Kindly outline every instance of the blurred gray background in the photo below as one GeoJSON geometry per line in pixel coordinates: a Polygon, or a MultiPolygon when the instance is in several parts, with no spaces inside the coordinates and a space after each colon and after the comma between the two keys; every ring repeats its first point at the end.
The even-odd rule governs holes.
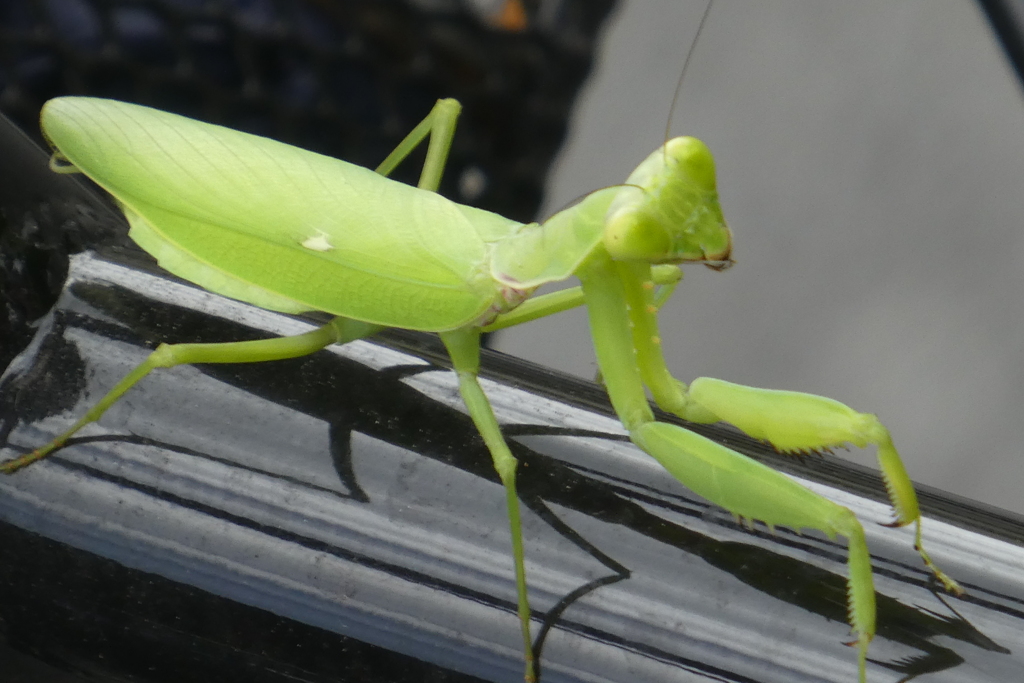
{"type": "MultiPolygon", "coordinates": [[[[736,266],[721,274],[693,265],[661,320],[671,370],[684,382],[702,374],[758,386],[821,393],[877,415],[888,425],[914,479],[992,505],[1024,513],[1024,363],[1024,109],[1021,90],[979,7],[963,0],[868,0],[824,3],[813,0],[716,0],[686,77],[671,125],[672,133],[702,137],[717,158],[723,207],[734,233],[736,266]]],[[[622,182],[640,160],[663,141],[673,92],[704,4],[703,0],[625,0],[606,30],[602,55],[576,112],[571,138],[550,181],[545,216],[595,188],[622,182]]],[[[501,334],[498,349],[589,378],[596,372],[583,311],[574,311],[501,334]]],[[[873,452],[854,452],[849,457],[873,463],[873,452]]]]}

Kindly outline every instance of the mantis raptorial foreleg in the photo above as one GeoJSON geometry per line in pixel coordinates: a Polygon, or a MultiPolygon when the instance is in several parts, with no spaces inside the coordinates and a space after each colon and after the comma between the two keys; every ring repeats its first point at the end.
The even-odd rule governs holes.
{"type": "Polygon", "coordinates": [[[781,473],[697,434],[676,425],[651,421],[642,424],[630,431],[633,442],[656,459],[681,482],[696,493],[744,519],[762,521],[770,526],[783,525],[797,529],[808,528],[819,529],[832,539],[840,535],[847,536],[849,547],[848,604],[849,620],[858,650],[859,681],[865,683],[868,646],[874,635],[876,610],[870,558],[863,529],[853,512],[807,489],[781,473]]]}
{"type": "Polygon", "coordinates": [[[894,514],[894,521],[888,526],[904,526],[916,522],[915,547],[925,564],[948,591],[959,594],[963,591],[956,582],[937,567],[923,548],[920,512],[915,491],[888,431],[874,415],[857,412],[845,405],[828,398],[809,394],[748,387],[710,378],[697,378],[690,386],[688,394],[690,400],[705,410],[715,413],[719,419],[732,423],[746,433],[769,443],[782,453],[802,453],[829,448],[849,443],[862,448],[872,443],[877,446],[877,458],[894,514]]]}
{"type": "Polygon", "coordinates": [[[646,383],[662,407],[690,420],[701,422],[729,421],[756,437],[766,439],[787,451],[825,448],[849,442],[859,445],[878,444],[880,461],[900,525],[918,521],[918,549],[928,566],[950,591],[959,592],[959,586],[937,568],[920,546],[920,516],[913,490],[885,428],[873,416],[860,414],[830,399],[791,392],[771,392],[704,378],[695,382],[689,391],[670,375],[662,359],[649,265],[615,263],[599,253],[579,272],[588,307],[596,354],[613,406],[634,441],[691,490],[740,517],[789,527],[818,529],[830,536],[845,535],[849,543],[848,591],[850,622],[859,650],[859,681],[865,682],[867,647],[875,632],[875,601],[870,561],[862,526],[853,513],[800,485],[779,472],[679,426],[656,422],[643,390],[646,383]]]}
{"type": "Polygon", "coordinates": [[[876,444],[878,461],[895,516],[892,526],[902,526],[916,523],[915,546],[925,564],[949,592],[961,593],[960,586],[934,564],[922,546],[920,510],[912,483],[886,429],[874,415],[859,412],[833,399],[805,393],[771,390],[740,385],[712,378],[697,378],[688,388],[671,376],[665,364],[658,335],[655,303],[645,265],[616,264],[624,284],[624,293],[628,303],[633,342],[636,346],[638,364],[643,381],[651,390],[659,406],[688,420],[704,423],[723,421],[731,423],[749,435],[767,442],[781,452],[798,454],[817,451],[850,444],[860,447],[876,444]]]}

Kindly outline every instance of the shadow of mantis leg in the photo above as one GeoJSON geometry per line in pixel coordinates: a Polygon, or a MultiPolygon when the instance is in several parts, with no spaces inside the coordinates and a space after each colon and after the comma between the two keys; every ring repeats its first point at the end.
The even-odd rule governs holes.
{"type": "Polygon", "coordinates": [[[516,489],[516,472],[518,463],[505,442],[491,405],[480,385],[477,377],[480,363],[480,331],[476,329],[447,332],[440,335],[448,350],[458,377],[461,394],[473,421],[484,440],[491,454],[495,468],[504,486],[512,541],[518,604],[518,611],[524,646],[525,669],[524,678],[526,683],[536,682],[535,663],[530,627],[531,613],[528,600],[524,553],[518,496],[516,489]]]}
{"type": "Polygon", "coordinates": [[[133,386],[155,369],[185,364],[208,363],[242,363],[284,359],[308,355],[331,344],[351,341],[378,331],[380,327],[338,317],[326,325],[297,336],[239,342],[200,344],[162,344],[116,385],[71,427],[49,443],[23,456],[0,464],[0,473],[10,474],[45,457],[65,444],[75,433],[88,424],[96,421],[133,386]]]}

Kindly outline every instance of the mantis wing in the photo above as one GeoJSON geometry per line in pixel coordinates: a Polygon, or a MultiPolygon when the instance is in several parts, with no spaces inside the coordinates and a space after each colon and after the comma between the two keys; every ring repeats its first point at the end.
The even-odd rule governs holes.
{"type": "Polygon", "coordinates": [[[488,309],[503,309],[502,286],[490,277],[489,245],[519,227],[518,223],[379,176],[368,169],[259,137],[140,106],[92,98],[66,97],[48,101],[41,116],[44,133],[66,159],[119,200],[132,226],[131,236],[169,271],[213,291],[286,313],[316,310],[387,326],[436,331],[457,328],[479,319],[488,309]]]}

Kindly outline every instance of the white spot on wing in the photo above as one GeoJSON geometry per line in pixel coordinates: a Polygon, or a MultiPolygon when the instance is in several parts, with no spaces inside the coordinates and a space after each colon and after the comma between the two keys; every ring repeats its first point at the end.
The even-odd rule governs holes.
{"type": "Polygon", "coordinates": [[[326,234],[322,232],[318,232],[318,234],[309,237],[300,243],[305,248],[315,251],[324,252],[333,250],[335,247],[329,242],[326,234]]]}

